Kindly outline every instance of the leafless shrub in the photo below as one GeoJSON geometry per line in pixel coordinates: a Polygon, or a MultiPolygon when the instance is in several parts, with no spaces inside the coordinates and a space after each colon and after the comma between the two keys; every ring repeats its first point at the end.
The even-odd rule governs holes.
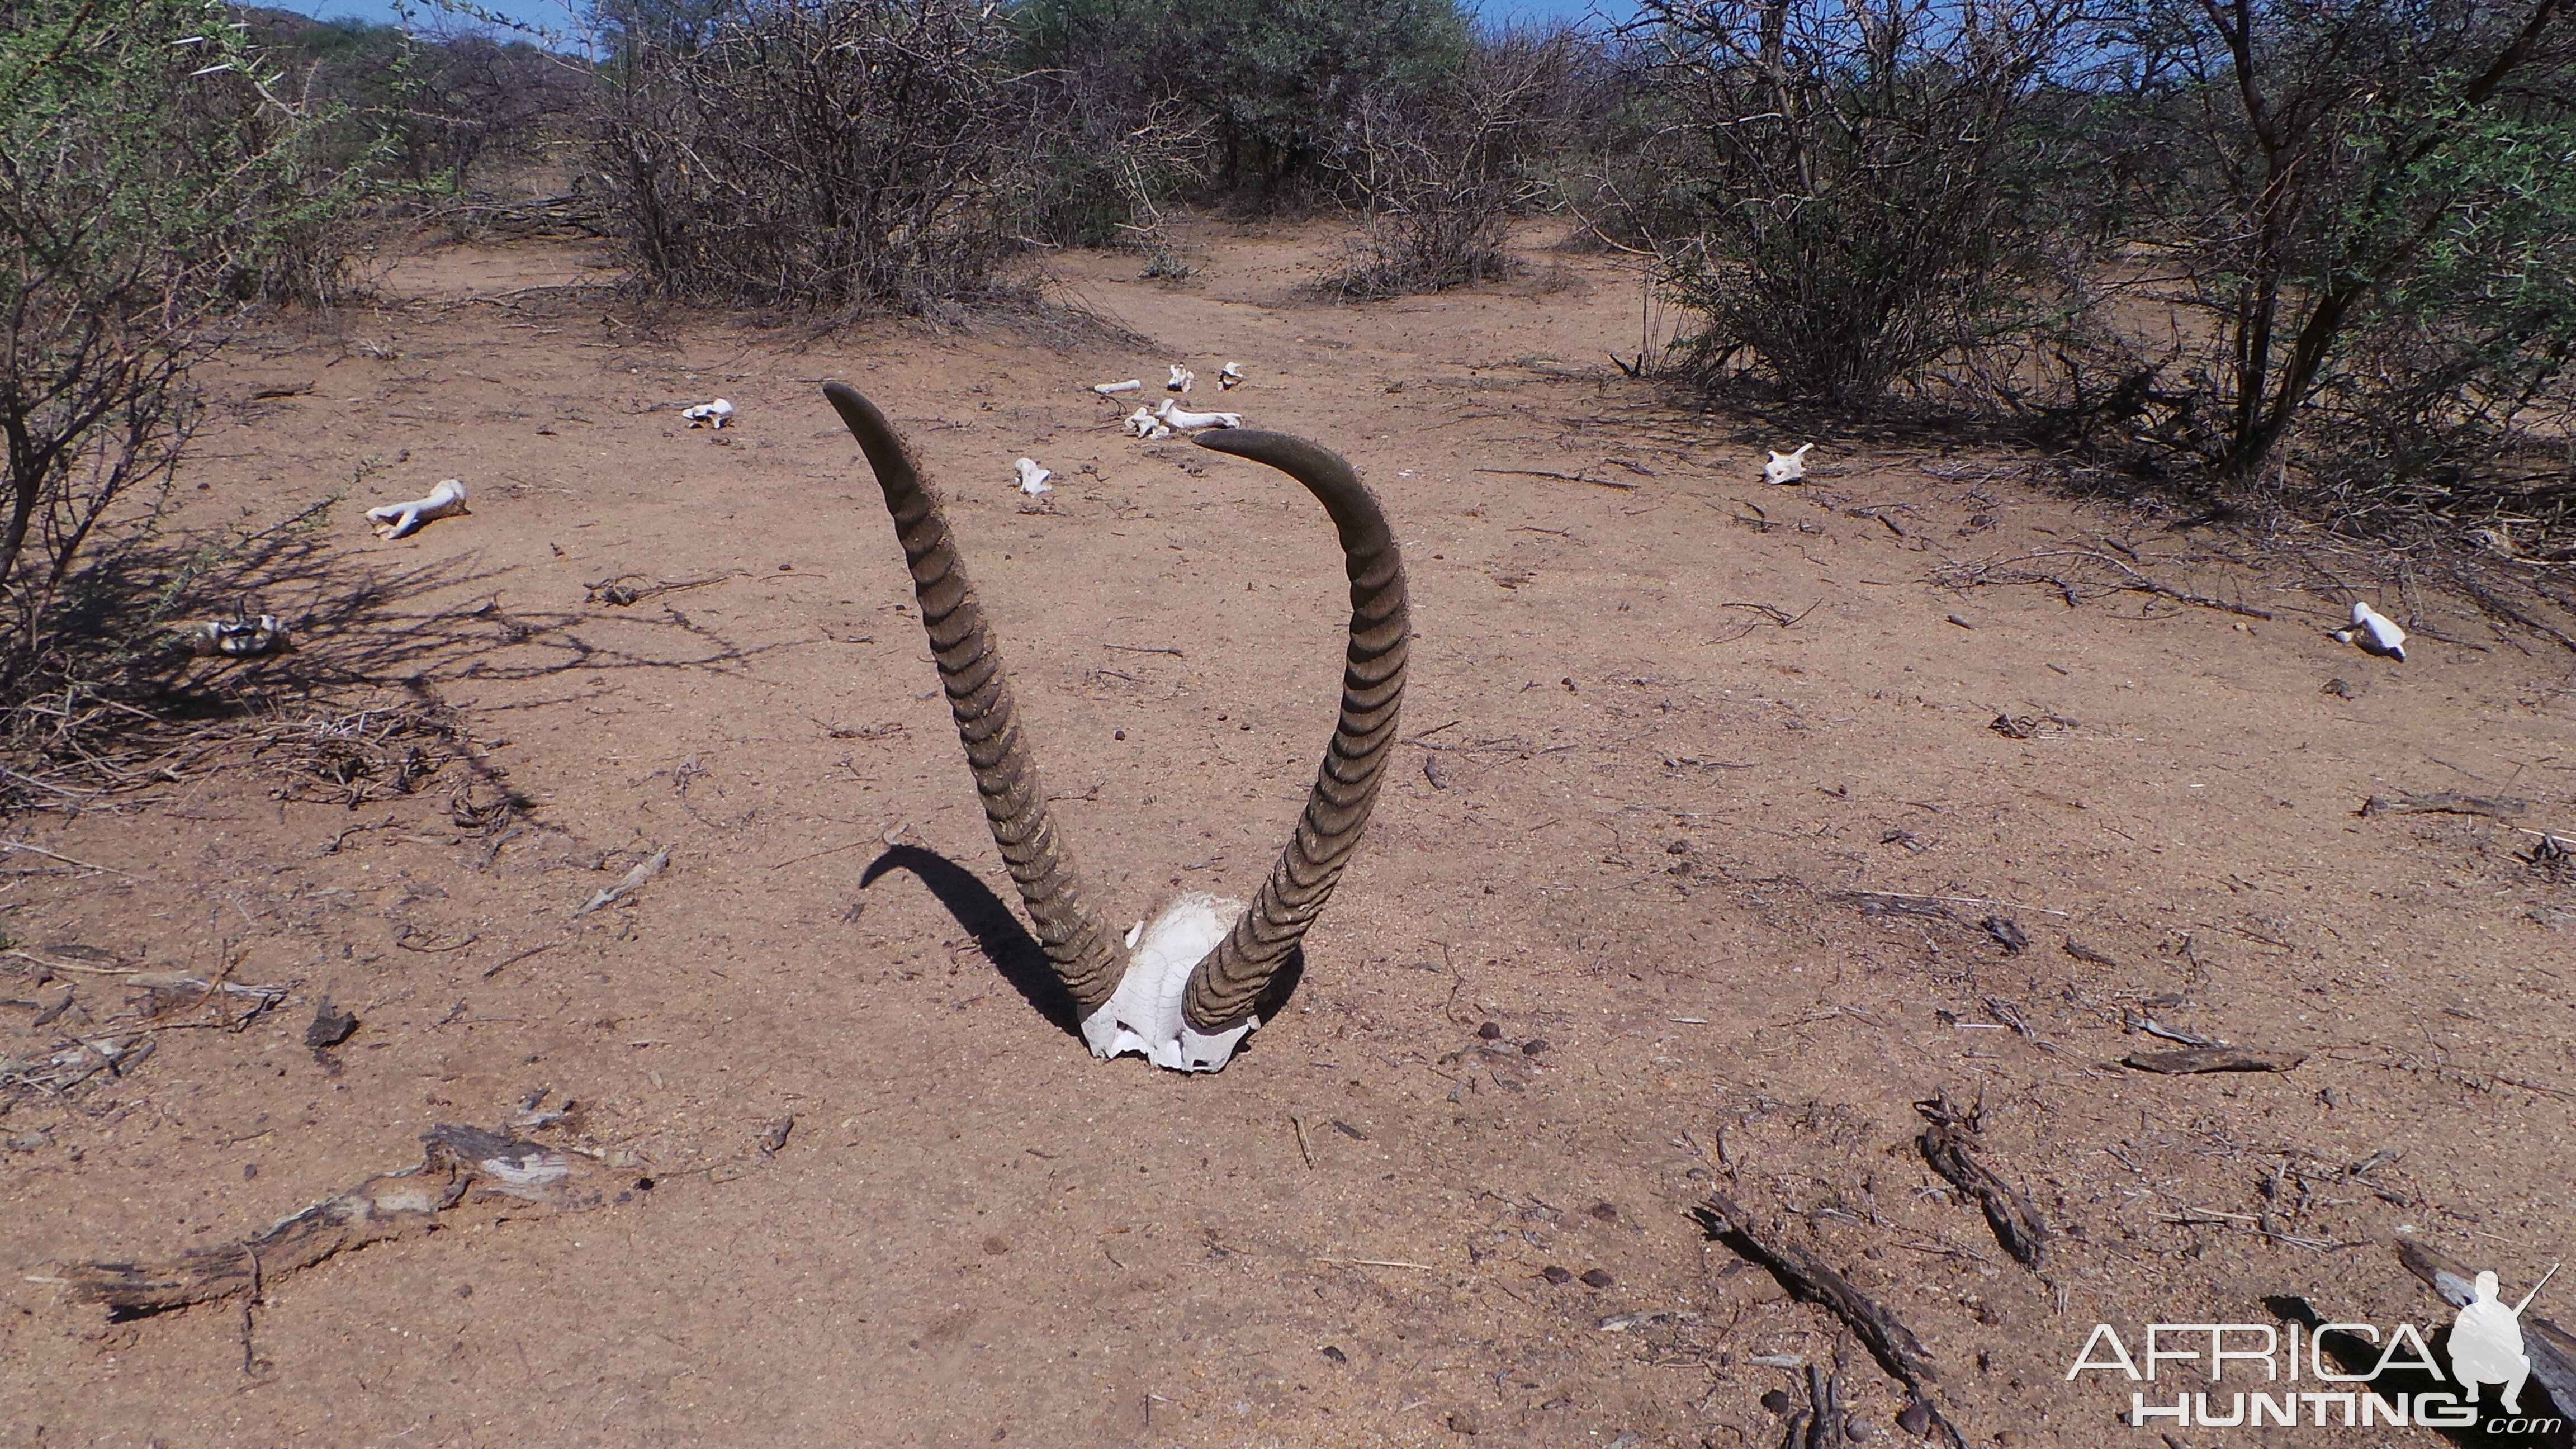
{"type": "Polygon", "coordinates": [[[116,7],[37,3],[18,8],[0,41],[0,273],[0,444],[5,444],[6,487],[0,491],[0,691],[13,700],[43,687],[59,621],[84,558],[143,538],[151,510],[135,508],[171,477],[194,415],[188,369],[224,344],[247,303],[328,295],[340,272],[337,225],[357,195],[355,177],[316,155],[322,119],[292,96],[268,58],[184,0],[140,0],[116,7]]]}
{"type": "Polygon", "coordinates": [[[1582,45],[1581,37],[1561,31],[1553,36],[1499,36],[1477,46],[1443,86],[1421,99],[1370,98],[1358,106],[1338,164],[1365,207],[1366,222],[1324,287],[1343,296],[1367,300],[1469,285],[1507,275],[1516,265],[1506,249],[1511,220],[1548,197],[1538,168],[1552,153],[1564,120],[1563,80],[1582,45]]]}
{"type": "Polygon", "coordinates": [[[813,311],[951,315],[959,305],[1019,298],[1003,272],[1021,246],[1020,213],[1033,191],[1037,88],[1008,65],[1012,22],[1000,9],[961,0],[780,0],[738,12],[693,49],[633,38],[595,146],[617,230],[649,284],[677,299],[813,311]]]}
{"type": "Polygon", "coordinates": [[[1648,0],[1647,14],[1662,25],[1655,71],[1659,122],[1650,137],[1661,193],[1635,201],[1633,215],[1674,231],[1652,238],[1673,295],[1705,321],[1696,345],[1711,376],[1747,362],[1791,394],[1851,406],[1870,405],[1923,364],[2019,325],[2034,233],[2019,214],[2015,169],[2031,160],[2016,123],[2082,16],[2068,0],[1648,0]]]}

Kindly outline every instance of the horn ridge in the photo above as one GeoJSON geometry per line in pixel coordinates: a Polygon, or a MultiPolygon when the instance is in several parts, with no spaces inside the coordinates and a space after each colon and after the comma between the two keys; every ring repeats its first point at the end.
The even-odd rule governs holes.
{"type": "Polygon", "coordinates": [[[1331,451],[1291,435],[1231,428],[1199,435],[1200,447],[1258,461],[1288,473],[1318,498],[1336,526],[1349,577],[1351,608],[1340,710],[1333,735],[1299,821],[1253,904],[1190,976],[1183,1000],[1184,1022],[1194,1032],[1212,1036],[1245,1023],[1279,968],[1328,901],[1374,807],[1392,744],[1407,664],[1410,624],[1401,560],[1382,509],[1347,461],[1331,451]]]}
{"type": "Polygon", "coordinates": [[[904,446],[874,404],[852,388],[832,382],[823,391],[865,453],[879,484],[913,579],[923,623],[990,827],[1048,960],[1083,1014],[1107,1002],[1118,984],[1119,967],[1110,937],[1087,906],[1085,890],[1049,812],[1035,762],[1023,737],[1008,676],[952,540],[944,514],[904,446]]]}

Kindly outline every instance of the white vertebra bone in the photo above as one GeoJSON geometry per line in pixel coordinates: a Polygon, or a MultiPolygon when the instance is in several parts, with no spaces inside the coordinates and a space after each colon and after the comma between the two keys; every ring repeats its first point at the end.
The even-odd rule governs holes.
{"type": "Polygon", "coordinates": [[[1815,444],[1806,442],[1787,454],[1768,449],[1768,460],[1762,469],[1766,484],[1778,485],[1802,480],[1804,476],[1803,459],[1815,444]]]}
{"type": "Polygon", "coordinates": [[[1219,371],[1218,378],[1221,390],[1230,390],[1241,385],[1247,380],[1238,362],[1229,362],[1219,371]]]}
{"type": "Polygon", "coordinates": [[[420,524],[431,520],[469,514],[466,504],[466,488],[459,479],[446,479],[437,484],[428,496],[420,499],[370,509],[367,515],[379,536],[389,541],[402,538],[417,529],[420,524]]]}
{"type": "Polygon", "coordinates": [[[1169,380],[1166,385],[1166,391],[1184,395],[1190,391],[1195,379],[1195,374],[1181,364],[1170,364],[1169,369],[1169,380]]]}
{"type": "Polygon", "coordinates": [[[1154,413],[1165,427],[1182,431],[1212,428],[1238,428],[1242,426],[1241,414],[1228,412],[1197,413],[1181,409],[1175,400],[1166,399],[1154,413]]]}
{"type": "Polygon", "coordinates": [[[1124,430],[1140,438],[1150,437],[1154,431],[1161,427],[1154,410],[1141,406],[1123,420],[1122,426],[1124,430]]]}
{"type": "Polygon", "coordinates": [[[1053,476],[1051,471],[1041,466],[1033,459],[1024,457],[1017,460],[1014,466],[1017,472],[1019,490],[1032,497],[1042,496],[1054,490],[1048,480],[1053,476]]]}
{"type": "Polygon", "coordinates": [[[693,428],[702,426],[721,430],[734,415],[734,405],[721,397],[707,403],[693,406],[682,411],[681,415],[693,428]]]}

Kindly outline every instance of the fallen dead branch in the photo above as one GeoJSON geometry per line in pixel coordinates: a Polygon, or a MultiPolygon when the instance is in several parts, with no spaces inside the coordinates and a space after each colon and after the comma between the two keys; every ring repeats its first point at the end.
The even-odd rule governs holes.
{"type": "Polygon", "coordinates": [[[283,1219],[241,1243],[184,1250],[179,1258],[156,1263],[90,1262],[66,1265],[59,1276],[73,1302],[104,1304],[115,1318],[133,1318],[253,1292],[344,1251],[429,1228],[458,1206],[497,1207],[513,1213],[591,1210],[603,1204],[595,1163],[535,1143],[465,1125],[441,1124],[424,1136],[424,1158],[417,1166],[372,1178],[283,1219]]]}
{"type": "MultiPolygon", "coordinates": [[[[41,1008],[26,1029],[30,1034],[50,1026],[59,1034],[51,1044],[24,1055],[0,1052],[0,1094],[63,1097],[101,1077],[124,1078],[153,1056],[160,1034],[193,1029],[240,1033],[286,998],[290,989],[286,984],[246,984],[173,972],[151,972],[52,961],[23,951],[5,952],[11,974],[31,975],[36,986],[63,979],[57,974],[64,969],[112,977],[113,986],[139,994],[125,1011],[96,1027],[73,982],[64,980],[64,995],[49,1003],[26,1001],[41,1008]],[[197,1005],[212,1008],[208,1019],[169,1022],[160,1018],[197,1005]],[[13,964],[20,959],[32,964],[32,971],[13,964]]],[[[90,950],[69,944],[47,948],[58,953],[90,950]]]]}
{"type": "Polygon", "coordinates": [[[1543,470],[1476,468],[1470,472],[1503,476],[1523,476],[1577,483],[1623,491],[1634,491],[1642,486],[1635,483],[1543,470]]]}
{"type": "Polygon", "coordinates": [[[2112,591],[2144,592],[2183,604],[2268,621],[2276,616],[2267,610],[2177,588],[2155,579],[2128,562],[2106,553],[2088,549],[2039,549],[2008,559],[1972,564],[1952,564],[1936,571],[1930,580],[1934,585],[1962,590],[1975,587],[2044,584],[2058,591],[2070,608],[2079,604],[2085,586],[2112,591]],[[2108,581],[2073,580],[2055,571],[2017,567],[2059,559],[2073,560],[2113,574],[2108,581]]]}
{"type": "Polygon", "coordinates": [[[1944,1094],[1914,1105],[1929,1123],[1917,1143],[1929,1167],[1959,1190],[1978,1202],[1999,1243],[2024,1267],[2038,1269],[2052,1235],[2037,1210],[2023,1196],[1979,1161],[1976,1155],[1981,1120],[1978,1111],[1957,1111],[1944,1094]]]}
{"type": "Polygon", "coordinates": [[[1822,603],[1820,599],[1794,614],[1777,606],[1756,602],[1728,602],[1717,606],[1722,609],[1747,611],[1752,617],[1741,620],[1729,630],[1712,639],[1710,643],[1724,643],[1745,636],[1765,622],[1785,630],[1796,627],[1822,603]]]}
{"type": "Polygon", "coordinates": [[[623,574],[585,585],[585,602],[595,602],[617,607],[626,607],[661,595],[709,586],[739,576],[739,571],[729,571],[698,579],[675,582],[665,582],[639,574],[623,574]]]}
{"type": "Polygon", "coordinates": [[[1705,1231],[1769,1271],[1793,1297],[1827,1308],[1860,1339],[1880,1365],[1912,1393],[1908,1414],[1921,1407],[1922,1433],[1951,1449],[1965,1449],[1965,1439],[1942,1411],[1932,1387],[1938,1376],[1927,1351],[1913,1333],[1888,1310],[1859,1291],[1846,1278],[1799,1247],[1757,1230],[1749,1214],[1739,1205],[1712,1188],[1706,1204],[1693,1212],[1705,1231]]]}
{"type": "Polygon", "coordinates": [[[2450,791],[2423,793],[2400,791],[2395,799],[2370,796],[2358,813],[2364,816],[2384,814],[2447,813],[2501,819],[2515,818],[2529,811],[2529,802],[2507,797],[2478,797],[2450,791]]]}
{"type": "Polygon", "coordinates": [[[1835,894],[1831,899],[1855,904],[1864,914],[1895,913],[1957,920],[1942,903],[1955,903],[2023,910],[2066,918],[2071,912],[1990,898],[1959,895],[1915,895],[1904,893],[1853,888],[1835,894]]]}
{"type": "Polygon", "coordinates": [[[2304,1062],[2306,1054],[2258,1051],[2210,1045],[2172,1052],[2134,1052],[2122,1058],[2122,1065],[2156,1074],[2197,1074],[2239,1072],[2288,1072],[2304,1062]]]}
{"type": "MultiPolygon", "coordinates": [[[[316,702],[290,708],[262,709],[211,724],[184,725],[120,703],[55,695],[0,714],[0,755],[16,768],[0,766],[0,804],[22,808],[64,808],[164,785],[185,784],[202,772],[232,764],[246,765],[279,800],[356,805],[416,792],[446,765],[475,756],[471,738],[456,712],[435,700],[404,696],[371,698],[358,705],[316,702]]],[[[84,862],[69,862],[89,869],[114,870],[84,862]]]]}

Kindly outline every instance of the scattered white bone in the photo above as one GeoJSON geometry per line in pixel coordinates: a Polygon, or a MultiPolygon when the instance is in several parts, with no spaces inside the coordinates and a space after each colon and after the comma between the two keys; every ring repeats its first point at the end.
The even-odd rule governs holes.
{"type": "Polygon", "coordinates": [[[466,504],[467,491],[461,481],[453,478],[440,481],[425,498],[369,509],[367,516],[379,536],[389,541],[405,537],[426,521],[470,514],[466,504]]]}
{"type": "Polygon", "coordinates": [[[1768,449],[1768,460],[1762,469],[1766,484],[1776,485],[1799,481],[1804,478],[1803,459],[1815,444],[1806,442],[1787,454],[1768,449]]]}
{"type": "Polygon", "coordinates": [[[1154,414],[1164,426],[1174,430],[1189,430],[1215,428],[1238,428],[1242,426],[1240,414],[1228,412],[1197,413],[1181,409],[1175,400],[1166,399],[1154,414]]]}
{"type": "Polygon", "coordinates": [[[230,657],[254,657],[292,649],[292,644],[286,627],[276,616],[262,615],[251,621],[209,621],[188,625],[180,631],[180,637],[191,653],[202,656],[219,654],[230,657]]]}
{"type": "Polygon", "coordinates": [[[1187,394],[1194,384],[1195,374],[1181,364],[1170,364],[1169,369],[1169,380],[1166,385],[1166,391],[1177,394],[1187,394]]]}
{"type": "Polygon", "coordinates": [[[1183,1016],[1182,1001],[1191,971],[1226,935],[1246,907],[1240,902],[1193,894],[1178,898],[1150,923],[1129,932],[1130,962],[1112,998],[1081,1022],[1084,1035],[1096,1056],[1106,1060],[1127,1052],[1142,1053],[1158,1066],[1181,1071],[1215,1071],[1226,1064],[1244,1034],[1260,1024],[1257,1019],[1210,1037],[1191,1030],[1183,1016]]]}
{"type": "Polygon", "coordinates": [[[712,429],[722,429],[734,415],[734,405],[721,397],[708,403],[697,405],[683,410],[681,415],[693,428],[703,426],[712,429]]]}
{"type": "Polygon", "coordinates": [[[1229,362],[1219,371],[1218,378],[1221,390],[1229,391],[1241,385],[1247,380],[1238,362],[1229,362]]]}
{"type": "Polygon", "coordinates": [[[1112,396],[1125,393],[1140,391],[1144,385],[1141,379],[1131,379],[1119,382],[1095,384],[1091,387],[1094,392],[1103,396],[1112,396]]]}
{"type": "Polygon", "coordinates": [[[1034,459],[1023,457],[1016,461],[1014,466],[1018,475],[1020,491],[1032,497],[1040,497],[1053,491],[1052,485],[1048,480],[1053,476],[1051,471],[1041,466],[1034,459]]]}
{"type": "Polygon", "coordinates": [[[1122,428],[1140,438],[1150,437],[1161,425],[1153,409],[1141,406],[1123,420],[1122,428]]]}
{"type": "Polygon", "coordinates": [[[2365,602],[2356,601],[2352,607],[2352,626],[2332,632],[2331,636],[2339,642],[2356,644],[2368,653],[2405,662],[2406,632],[2393,621],[2375,611],[2365,602]]]}

